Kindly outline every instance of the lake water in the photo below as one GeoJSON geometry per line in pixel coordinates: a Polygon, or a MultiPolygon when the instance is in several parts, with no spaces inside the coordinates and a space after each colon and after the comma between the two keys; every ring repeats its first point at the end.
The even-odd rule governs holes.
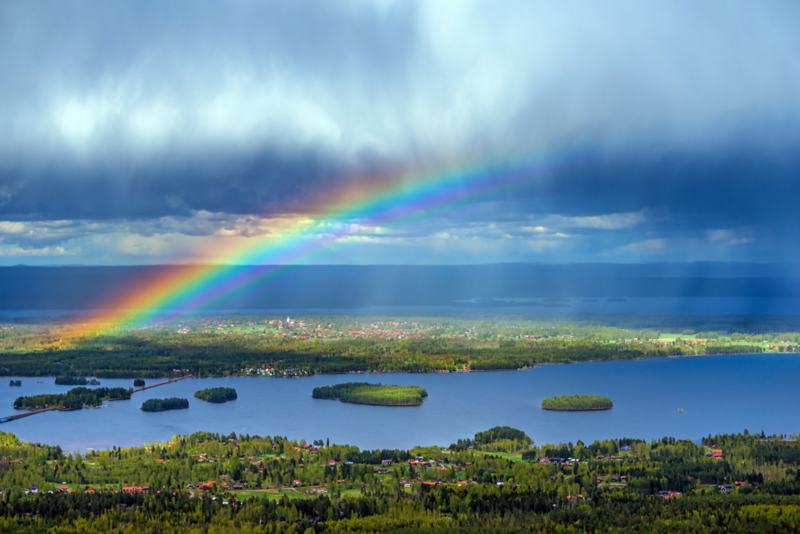
{"type": "MultiPolygon", "coordinates": [[[[398,306],[350,308],[301,308],[197,310],[188,315],[224,315],[228,314],[265,315],[341,314],[366,316],[373,315],[456,315],[464,313],[543,314],[605,314],[725,316],[736,315],[742,316],[759,315],[794,316],[800,315],[800,298],[792,297],[779,298],[771,297],[629,297],[622,299],[594,298],[568,298],[552,300],[540,298],[499,298],[494,300],[492,306],[487,307],[468,301],[455,302],[450,306],[398,306]]],[[[101,313],[104,310],[10,310],[0,309],[0,321],[28,317],[45,317],[80,316],[101,313]]]]}
{"type": "MultiPolygon", "coordinates": [[[[506,425],[522,429],[538,443],[626,437],[653,438],[672,436],[696,440],[710,433],[738,432],[744,430],[772,433],[800,433],[800,387],[796,386],[800,370],[800,355],[771,354],[680,358],[540,366],[528,371],[465,373],[328,375],[297,379],[242,377],[186,380],[135,394],[131,400],[107,403],[107,407],[70,412],[46,413],[0,425],[0,430],[15,433],[26,441],[61,445],[66,450],[128,446],[168,440],[175,434],[188,434],[199,430],[285,436],[310,441],[329,438],[332,442],[353,444],[363,448],[407,448],[417,445],[446,445],[493,426],[506,425]],[[419,407],[386,407],[357,405],[310,398],[313,387],[353,380],[424,386],[430,397],[419,407]],[[613,410],[592,412],[553,412],[540,409],[542,398],[567,394],[608,395],[615,403],[613,410]],[[188,397],[190,409],[147,414],[139,409],[145,398],[188,397]],[[236,387],[239,399],[225,404],[209,404],[193,398],[195,390],[219,386],[236,387]]],[[[70,387],[53,385],[53,378],[21,378],[23,387],[8,387],[9,376],[0,382],[0,415],[13,415],[12,400],[21,395],[67,391],[70,387]]],[[[103,380],[102,386],[131,386],[132,380],[103,380]]]]}

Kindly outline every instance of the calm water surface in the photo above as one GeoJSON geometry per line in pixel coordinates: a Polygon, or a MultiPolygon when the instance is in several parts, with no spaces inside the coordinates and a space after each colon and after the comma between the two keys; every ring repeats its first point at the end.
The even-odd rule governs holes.
{"type": "MultiPolygon", "coordinates": [[[[175,434],[188,434],[199,430],[285,436],[310,440],[330,438],[332,442],[353,444],[363,448],[407,448],[417,445],[446,445],[492,426],[509,425],[526,431],[537,443],[582,441],[618,437],[659,438],[666,435],[696,440],[709,433],[736,432],[745,430],[773,433],[800,433],[800,388],[796,387],[800,370],[800,355],[772,355],[730,356],[658,359],[639,361],[539,366],[529,371],[435,374],[328,375],[297,379],[243,377],[187,380],[135,394],[131,400],[107,403],[105,408],[42,414],[0,425],[0,430],[15,433],[25,440],[60,445],[66,450],[128,446],[168,440],[175,434]],[[378,407],[311,399],[313,387],[354,380],[424,386],[430,398],[420,407],[378,407]],[[542,398],[566,394],[590,394],[610,396],[616,406],[612,410],[593,412],[553,412],[540,409],[542,398]],[[190,409],[147,414],[139,409],[144,399],[175,396],[190,398],[190,409]],[[239,399],[222,405],[206,403],[191,397],[196,390],[219,386],[236,387],[239,399]]],[[[8,377],[0,381],[0,416],[16,413],[11,406],[16,396],[67,391],[70,387],[53,385],[53,378],[21,378],[23,387],[8,387],[8,377]]],[[[102,386],[131,386],[132,380],[104,380],[102,386]]]]}

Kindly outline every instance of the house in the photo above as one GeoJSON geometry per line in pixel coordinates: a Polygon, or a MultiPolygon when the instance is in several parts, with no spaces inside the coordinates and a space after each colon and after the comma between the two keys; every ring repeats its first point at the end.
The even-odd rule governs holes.
{"type": "Polygon", "coordinates": [[[381,465],[392,465],[393,461],[390,459],[384,459],[383,461],[382,459],[381,465]]]}
{"type": "Polygon", "coordinates": [[[459,487],[464,487],[468,485],[468,482],[466,481],[459,481],[458,484],[459,487]]]}
{"type": "Polygon", "coordinates": [[[339,463],[335,460],[331,459],[328,463],[329,466],[335,466],[339,463]]]}
{"type": "Polygon", "coordinates": [[[314,488],[312,489],[312,493],[320,494],[325,493],[327,493],[327,489],[324,487],[320,487],[318,488],[314,488]]]}
{"type": "Polygon", "coordinates": [[[296,479],[292,481],[293,486],[297,486],[301,484],[301,481],[298,479],[296,479]]]}

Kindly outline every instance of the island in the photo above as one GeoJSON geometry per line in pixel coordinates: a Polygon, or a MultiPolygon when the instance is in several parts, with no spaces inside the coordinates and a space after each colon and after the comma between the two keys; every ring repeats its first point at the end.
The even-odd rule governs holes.
{"type": "Polygon", "coordinates": [[[211,388],[200,390],[194,393],[194,397],[207,402],[214,403],[223,403],[234,400],[238,398],[235,388],[218,387],[216,388],[211,388]]]}
{"type": "Polygon", "coordinates": [[[92,389],[84,387],[78,387],[70,390],[66,393],[60,394],[45,394],[20,397],[15,400],[14,409],[33,410],[47,408],[53,408],[64,411],[79,410],[85,407],[99,407],[104,400],[128,400],[131,396],[130,390],[121,387],[113,388],[104,387],[92,389]]]}
{"type": "Polygon", "coordinates": [[[177,409],[185,409],[189,408],[189,403],[187,399],[183,398],[167,398],[165,399],[149,399],[144,402],[141,407],[141,411],[152,412],[156,412],[177,409]]]}
{"type": "Polygon", "coordinates": [[[11,380],[9,384],[10,387],[21,387],[22,383],[21,384],[21,380],[11,380]]]}
{"type": "Polygon", "coordinates": [[[135,379],[133,383],[133,386],[136,388],[140,388],[145,386],[145,381],[142,379],[135,379]]]}
{"type": "Polygon", "coordinates": [[[420,406],[428,395],[426,390],[418,386],[406,386],[375,384],[360,382],[350,382],[329,386],[315,388],[312,392],[312,398],[338,400],[342,402],[390,406],[420,406]]]}
{"type": "Polygon", "coordinates": [[[95,379],[88,380],[84,377],[64,376],[60,376],[55,379],[55,385],[76,385],[80,386],[91,385],[100,385],[99,381],[95,379]]]}
{"type": "Polygon", "coordinates": [[[604,410],[611,409],[614,405],[609,398],[601,396],[585,395],[566,395],[547,398],[542,401],[542,408],[549,410],[574,411],[581,411],[604,410]]]}

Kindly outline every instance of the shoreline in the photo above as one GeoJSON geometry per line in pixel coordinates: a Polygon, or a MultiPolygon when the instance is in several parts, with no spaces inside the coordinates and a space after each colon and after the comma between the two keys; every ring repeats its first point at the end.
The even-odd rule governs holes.
{"type": "Polygon", "coordinates": [[[400,407],[407,407],[420,406],[424,404],[424,400],[418,404],[386,404],[380,403],[370,402],[348,401],[339,399],[332,397],[314,397],[312,394],[312,398],[316,399],[325,400],[330,400],[352,404],[368,405],[375,406],[400,407]]]}
{"type": "Polygon", "coordinates": [[[604,411],[613,409],[613,407],[603,408],[577,408],[573,409],[565,408],[561,409],[557,408],[546,408],[542,406],[540,408],[544,410],[551,411],[569,411],[573,412],[584,411],[604,411]]]}
{"type": "MultiPolygon", "coordinates": [[[[196,379],[242,378],[246,377],[259,378],[308,378],[316,376],[321,376],[383,374],[451,374],[493,372],[506,372],[529,371],[539,366],[554,365],[568,365],[590,363],[627,362],[698,357],[734,356],[781,355],[790,355],[794,354],[800,356],[800,352],[771,353],[767,352],[744,352],[742,353],[724,354],[720,353],[708,354],[697,354],[654,356],[641,358],[625,359],[588,360],[564,362],[548,362],[536,363],[531,366],[512,369],[493,369],[459,370],[455,371],[445,370],[418,371],[398,370],[363,371],[350,371],[312,374],[297,376],[269,376],[250,374],[232,374],[220,376],[212,376],[198,377],[191,375],[186,375],[176,378],[170,378],[166,376],[148,378],[153,379],[167,379],[167,383],[189,378],[196,379]]],[[[22,379],[43,378],[51,378],[56,377],[36,375],[5,375],[0,378],[18,378],[22,379]]],[[[132,380],[141,376],[129,376],[127,377],[102,377],[107,380],[132,380]]],[[[148,389],[157,385],[155,384],[143,389],[148,389]]],[[[134,389],[134,393],[142,389],[134,389]]]]}

